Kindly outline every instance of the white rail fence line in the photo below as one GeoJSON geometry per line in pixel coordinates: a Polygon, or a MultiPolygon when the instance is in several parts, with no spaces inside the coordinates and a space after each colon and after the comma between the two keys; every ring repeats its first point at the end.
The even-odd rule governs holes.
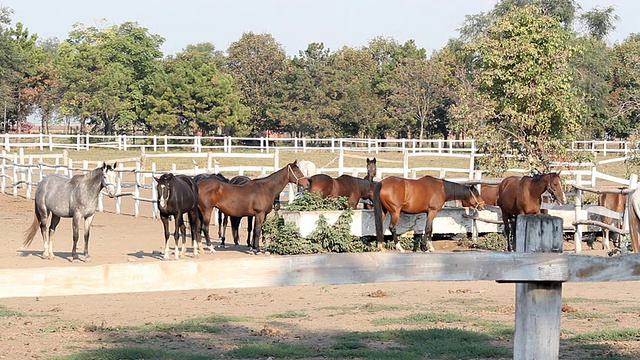
{"type": "Polygon", "coordinates": [[[525,215],[517,218],[517,253],[492,252],[430,253],[397,253],[393,252],[251,257],[240,259],[220,259],[208,261],[189,261],[110,264],[95,266],[72,266],[31,269],[0,269],[0,298],[84,295],[158,291],[336,284],[376,283],[406,281],[497,281],[503,283],[515,283],[516,291],[515,331],[513,353],[514,359],[558,359],[559,347],[563,282],[640,281],[640,254],[626,255],[612,258],[606,257],[562,254],[562,219],[547,215],[525,215]],[[215,273],[215,277],[201,275],[215,273]]]}
{"type": "MultiPolygon", "coordinates": [[[[196,152],[218,151],[228,153],[244,149],[251,149],[269,153],[276,148],[305,152],[315,150],[330,150],[334,153],[340,149],[373,153],[392,151],[427,152],[457,154],[477,154],[475,140],[413,139],[379,139],[333,138],[322,139],[306,138],[285,138],[261,137],[257,138],[220,136],[176,136],[100,135],[81,134],[73,135],[44,134],[0,134],[0,142],[8,152],[13,148],[33,148],[54,150],[63,149],[88,150],[92,148],[108,148],[122,150],[140,149],[144,148],[155,152],[160,151],[167,152],[178,149],[196,152]]],[[[639,148],[640,143],[629,141],[610,141],[590,140],[590,141],[573,141],[570,150],[589,152],[606,156],[610,154],[626,155],[639,148]]]]}

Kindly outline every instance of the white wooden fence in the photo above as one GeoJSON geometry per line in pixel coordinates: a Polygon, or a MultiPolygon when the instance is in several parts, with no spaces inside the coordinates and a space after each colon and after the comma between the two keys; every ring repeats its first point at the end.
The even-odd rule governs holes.
{"type": "MultiPolygon", "coordinates": [[[[414,139],[376,139],[354,138],[308,138],[260,137],[256,138],[223,136],[175,136],[101,135],[81,134],[71,135],[49,134],[0,134],[0,142],[8,152],[15,148],[32,148],[53,150],[62,149],[88,150],[95,148],[108,148],[121,150],[144,149],[155,152],[161,151],[222,152],[229,153],[241,150],[254,150],[262,152],[271,152],[276,148],[303,152],[328,149],[334,152],[341,150],[359,151],[373,153],[392,151],[399,151],[459,154],[478,154],[474,140],[414,139]]],[[[639,143],[631,141],[609,141],[592,140],[588,141],[574,141],[571,145],[570,151],[583,151],[606,156],[613,154],[625,156],[639,148],[639,143]]]]}
{"type": "Polygon", "coordinates": [[[255,256],[238,259],[220,259],[194,262],[190,261],[108,264],[96,266],[74,266],[31,269],[0,269],[0,297],[35,297],[182,290],[332,284],[373,283],[401,281],[469,281],[482,280],[516,284],[516,305],[514,347],[514,359],[557,359],[559,355],[559,344],[563,282],[640,281],[640,254],[613,257],[604,257],[562,254],[562,219],[547,215],[526,215],[517,218],[517,253],[493,252],[429,253],[398,253],[394,252],[289,256],[255,256]],[[202,276],[213,273],[217,276],[202,276]]]}

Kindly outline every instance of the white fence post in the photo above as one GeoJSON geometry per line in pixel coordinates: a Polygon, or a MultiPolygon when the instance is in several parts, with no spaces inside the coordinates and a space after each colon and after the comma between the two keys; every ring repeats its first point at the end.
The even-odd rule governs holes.
{"type": "MultiPolygon", "coordinates": [[[[514,349],[514,360],[558,359],[562,300],[562,282],[554,281],[544,282],[516,282],[516,303],[514,349]]],[[[563,222],[561,218],[544,214],[517,216],[516,227],[516,246],[517,252],[546,252],[561,253],[563,241],[563,222]]]]}
{"type": "MultiPolygon", "coordinates": [[[[582,191],[578,189],[575,189],[576,193],[574,197],[574,202],[575,220],[577,221],[581,220],[582,214],[582,191]]],[[[582,226],[577,224],[574,234],[575,252],[580,253],[582,249],[582,226]]],[[[581,186],[582,178],[581,174],[576,174],[575,183],[577,186],[581,186]]]]}

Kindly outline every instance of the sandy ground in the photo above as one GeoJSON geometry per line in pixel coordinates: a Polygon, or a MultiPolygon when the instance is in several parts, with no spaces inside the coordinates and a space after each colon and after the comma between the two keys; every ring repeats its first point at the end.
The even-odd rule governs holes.
{"type": "MultiPolygon", "coordinates": [[[[515,286],[486,281],[470,282],[403,282],[391,283],[186,291],[106,295],[0,299],[0,310],[15,311],[15,315],[0,316],[0,359],[38,359],[74,353],[84,349],[119,346],[117,326],[165,323],[176,323],[191,318],[218,315],[239,316],[242,320],[224,325],[224,331],[218,334],[150,333],[134,340],[141,345],[154,346],[165,349],[214,354],[250,341],[271,341],[295,343],[325,343],[338,333],[372,331],[399,328],[431,328],[452,327],[474,330],[473,325],[436,323],[428,325],[375,325],[374,320],[387,317],[400,317],[423,312],[451,312],[488,321],[496,321],[512,325],[514,320],[515,286]],[[278,314],[298,314],[294,316],[278,316],[278,314]]],[[[91,232],[90,251],[92,263],[71,263],[71,221],[63,218],[54,237],[55,260],[43,260],[39,234],[29,248],[22,247],[23,233],[33,219],[33,200],[0,194],[0,231],[4,245],[0,250],[0,268],[24,268],[82,266],[128,262],[159,262],[164,247],[161,222],[150,217],[151,212],[148,204],[143,204],[140,216],[134,218],[131,204],[123,207],[124,214],[115,214],[113,200],[105,199],[105,212],[97,213],[91,232]]],[[[640,294],[637,283],[608,283],[564,284],[563,295],[567,312],[563,314],[562,325],[563,338],[600,329],[640,329],[640,294]]],[[[561,359],[584,359],[599,355],[640,356],[640,344],[637,340],[599,344],[602,348],[580,352],[563,344],[561,350],[561,359]]],[[[190,255],[179,261],[206,261],[229,257],[249,257],[244,246],[226,248],[193,260],[190,255]]],[[[462,250],[452,241],[435,241],[437,251],[462,250]]],[[[604,252],[586,249],[585,254],[606,256],[604,252]]]]}

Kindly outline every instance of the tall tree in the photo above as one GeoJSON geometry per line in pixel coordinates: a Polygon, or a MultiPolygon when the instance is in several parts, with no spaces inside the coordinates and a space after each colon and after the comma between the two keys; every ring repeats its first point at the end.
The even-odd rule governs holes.
{"type": "Polygon", "coordinates": [[[482,144],[489,156],[483,157],[486,166],[496,171],[503,171],[517,163],[531,169],[547,170],[552,161],[562,159],[568,141],[572,140],[579,131],[580,103],[571,85],[571,74],[569,67],[569,59],[573,52],[570,41],[571,34],[562,28],[556,19],[543,15],[542,9],[536,6],[527,6],[512,11],[497,19],[480,40],[473,44],[473,50],[477,55],[477,62],[481,69],[479,86],[482,96],[486,97],[493,105],[487,120],[489,131],[482,144]]]}
{"type": "Polygon", "coordinates": [[[250,132],[254,135],[264,130],[282,131],[279,119],[273,115],[279,106],[273,95],[282,79],[286,56],[284,49],[270,34],[256,34],[252,32],[247,32],[237,41],[232,43],[227,50],[227,67],[242,92],[242,103],[250,108],[251,112],[249,123],[252,128],[250,132]]]}
{"type": "Polygon", "coordinates": [[[616,28],[614,24],[619,20],[619,16],[615,12],[615,7],[609,6],[610,7],[601,8],[597,7],[580,15],[580,18],[587,30],[588,34],[596,40],[601,41],[616,28]]]}
{"type": "Polygon", "coordinates": [[[199,44],[194,46],[189,46],[181,53],[163,60],[164,71],[158,72],[155,78],[153,94],[148,97],[147,101],[150,106],[147,115],[147,127],[151,132],[163,134],[177,134],[192,135],[200,129],[205,134],[220,134],[242,136],[247,136],[248,128],[245,123],[248,113],[247,108],[240,104],[240,94],[234,87],[233,80],[230,75],[223,74],[216,66],[216,53],[212,44],[199,44]]]}
{"type": "Polygon", "coordinates": [[[631,34],[625,41],[614,47],[613,52],[615,59],[613,73],[613,87],[611,97],[612,116],[618,123],[625,124],[624,126],[628,131],[628,135],[637,135],[640,128],[640,34],[631,34]]]}
{"type": "Polygon", "coordinates": [[[131,22],[126,22],[122,24],[104,27],[76,24],[65,42],[61,43],[57,65],[60,70],[60,78],[65,94],[62,108],[65,113],[79,118],[82,124],[88,123],[108,134],[118,131],[132,131],[136,124],[142,122],[140,115],[143,109],[146,95],[150,93],[151,82],[147,80],[157,71],[158,60],[162,55],[159,49],[164,39],[157,35],[149,34],[147,29],[131,22]]]}

